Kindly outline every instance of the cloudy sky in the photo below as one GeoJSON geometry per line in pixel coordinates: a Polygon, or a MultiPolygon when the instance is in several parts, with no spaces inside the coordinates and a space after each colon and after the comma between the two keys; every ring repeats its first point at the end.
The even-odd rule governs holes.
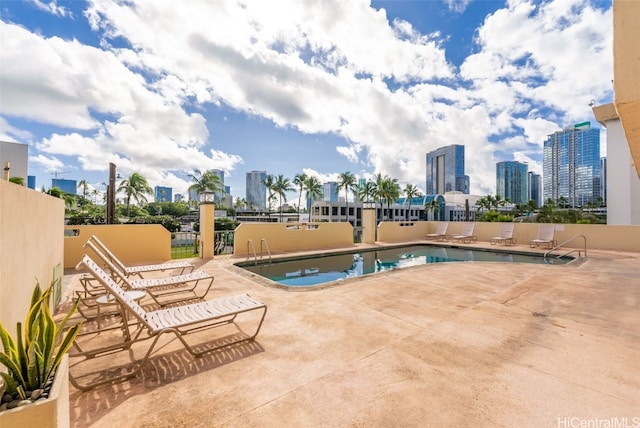
{"type": "Polygon", "coordinates": [[[612,101],[612,0],[457,0],[381,1],[359,0],[188,0],[67,1],[27,0],[0,2],[0,140],[29,144],[29,175],[36,175],[37,187],[50,187],[52,177],[88,181],[102,192],[111,161],[124,178],[135,171],[144,175],[152,186],[171,186],[175,193],[186,192],[193,170],[223,169],[233,197],[245,197],[245,172],[259,170],[291,178],[303,172],[327,182],[346,170],[364,179],[379,173],[425,188],[425,153],[449,144],[465,144],[466,172],[470,177],[471,193],[482,195],[495,192],[495,163],[504,160],[528,161],[530,170],[542,173],[542,145],[547,134],[589,119],[598,128],[588,103],[604,104],[612,101]]]}

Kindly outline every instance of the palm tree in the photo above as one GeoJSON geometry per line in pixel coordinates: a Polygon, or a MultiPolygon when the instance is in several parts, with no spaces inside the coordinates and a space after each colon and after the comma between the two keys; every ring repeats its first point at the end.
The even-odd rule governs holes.
{"type": "Polygon", "coordinates": [[[235,207],[237,210],[241,210],[246,209],[246,208],[248,204],[246,198],[237,198],[235,202],[235,207]]]}
{"type": "MultiPolygon", "coordinates": [[[[322,186],[319,181],[315,176],[309,176],[304,184],[304,190],[306,191],[307,199],[311,201],[311,205],[318,199],[322,197],[322,186]]],[[[310,216],[309,221],[311,221],[311,207],[309,207],[309,214],[310,216]]]]}
{"type": "Polygon", "coordinates": [[[262,180],[262,184],[266,187],[268,193],[267,202],[268,216],[270,217],[272,205],[271,204],[275,197],[274,192],[275,177],[271,174],[267,174],[264,180],[262,180]]]}
{"type": "Polygon", "coordinates": [[[298,186],[298,208],[297,212],[298,214],[297,218],[298,217],[297,221],[300,222],[300,212],[301,196],[304,188],[305,182],[308,178],[305,173],[300,173],[302,174],[296,174],[293,180],[293,184],[297,186],[298,186]]]}
{"type": "Polygon", "coordinates": [[[340,190],[344,189],[345,193],[346,212],[346,221],[349,222],[348,201],[348,194],[355,191],[356,186],[356,177],[351,172],[347,171],[348,172],[341,173],[338,180],[336,188],[336,193],[339,193],[340,190]]]}
{"type": "Polygon", "coordinates": [[[195,182],[187,189],[190,191],[196,191],[197,193],[201,193],[205,191],[209,191],[215,194],[224,194],[224,186],[219,176],[212,171],[208,170],[203,173],[200,170],[196,169],[194,174],[190,174],[189,177],[195,182]]]}
{"type": "Polygon", "coordinates": [[[503,207],[508,203],[510,202],[509,198],[503,198],[499,195],[495,195],[495,199],[494,197],[492,201],[493,207],[496,211],[498,207],[503,207]]]}
{"type": "Polygon", "coordinates": [[[387,213],[390,221],[391,219],[391,212],[390,207],[392,202],[398,199],[400,192],[400,188],[397,182],[397,179],[393,179],[386,175],[382,178],[380,173],[376,177],[377,192],[378,196],[381,201],[381,209],[382,207],[382,200],[386,201],[387,207],[387,213]]]}
{"type": "Polygon", "coordinates": [[[415,185],[411,184],[407,184],[404,189],[404,193],[406,198],[409,202],[407,213],[408,218],[406,218],[406,220],[410,220],[410,210],[413,197],[417,197],[422,195],[421,191],[415,185]]]}
{"type": "Polygon", "coordinates": [[[289,179],[280,174],[273,185],[273,190],[276,195],[278,195],[279,199],[280,222],[282,222],[282,201],[287,202],[286,192],[294,191],[294,188],[292,187],[289,179]]]}
{"type": "Polygon", "coordinates": [[[363,184],[357,186],[355,192],[358,199],[362,202],[367,202],[373,200],[375,192],[375,183],[371,181],[367,181],[363,184]]]}
{"type": "Polygon", "coordinates": [[[94,205],[97,204],[97,198],[99,194],[99,192],[95,187],[91,192],[94,198],[94,205]]]}
{"type": "Polygon", "coordinates": [[[76,200],[75,195],[64,192],[57,187],[53,187],[48,189],[45,193],[50,195],[64,200],[65,204],[65,210],[72,208],[76,200]]]}
{"type": "Polygon", "coordinates": [[[152,189],[148,184],[146,178],[136,172],[134,172],[126,179],[121,182],[117,190],[117,193],[123,192],[126,197],[127,217],[130,217],[130,204],[132,197],[136,202],[137,204],[146,203],[147,200],[145,195],[154,193],[152,189]]]}
{"type": "Polygon", "coordinates": [[[426,202],[424,207],[428,218],[429,212],[435,213],[436,210],[439,210],[440,206],[440,205],[436,200],[434,195],[434,199],[430,200],[431,201],[426,202]]]}
{"type": "Polygon", "coordinates": [[[84,179],[78,183],[78,187],[82,189],[82,194],[85,199],[87,199],[87,195],[89,194],[89,186],[88,182],[84,179]]]}

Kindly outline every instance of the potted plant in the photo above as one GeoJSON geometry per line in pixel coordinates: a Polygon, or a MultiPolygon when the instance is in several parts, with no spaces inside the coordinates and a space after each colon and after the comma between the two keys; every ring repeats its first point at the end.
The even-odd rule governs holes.
{"type": "MultiPolygon", "coordinates": [[[[8,417],[14,407],[27,410],[28,404],[46,401],[49,396],[49,391],[55,383],[54,379],[64,361],[64,382],[68,382],[67,372],[68,366],[66,354],[76,338],[82,326],[81,322],[65,330],[68,319],[75,311],[78,304],[77,298],[68,314],[59,323],[55,322],[50,309],[50,297],[54,291],[55,281],[43,292],[38,282],[33,292],[30,307],[24,324],[17,322],[16,336],[12,337],[0,322],[0,338],[3,350],[0,354],[0,364],[6,368],[7,372],[0,372],[0,376],[4,382],[5,391],[2,396],[0,410],[0,425],[3,425],[3,418],[8,417]]],[[[68,407],[68,392],[65,401],[68,407]]],[[[68,414],[68,408],[62,412],[68,414]]]]}

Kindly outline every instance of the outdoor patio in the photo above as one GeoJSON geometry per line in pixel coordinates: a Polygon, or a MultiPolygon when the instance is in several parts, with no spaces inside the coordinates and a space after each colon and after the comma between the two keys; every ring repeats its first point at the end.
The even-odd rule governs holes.
{"type": "MultiPolygon", "coordinates": [[[[640,254],[590,250],[586,262],[563,266],[471,262],[426,265],[365,277],[320,290],[291,292],[262,285],[230,265],[239,260],[230,257],[194,262],[216,277],[210,298],[246,292],[269,306],[266,318],[256,342],[233,347],[196,359],[190,356],[173,336],[167,335],[139,376],[84,392],[70,387],[71,426],[112,427],[437,427],[444,426],[507,427],[570,427],[582,421],[615,420],[640,425],[640,254]]],[[[101,371],[122,364],[129,356],[127,351],[96,364],[101,371]]],[[[64,278],[69,290],[78,289],[80,273],[68,272],[64,278]]],[[[133,356],[143,355],[146,343],[134,346],[133,356]]],[[[71,366],[71,372],[79,375],[81,371],[71,366]]]]}

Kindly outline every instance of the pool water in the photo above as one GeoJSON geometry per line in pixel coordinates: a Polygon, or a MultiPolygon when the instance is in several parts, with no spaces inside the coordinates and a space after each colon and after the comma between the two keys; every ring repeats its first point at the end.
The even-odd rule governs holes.
{"type": "Polygon", "coordinates": [[[308,257],[260,263],[257,266],[250,262],[237,263],[236,265],[254,273],[286,286],[299,287],[312,286],[336,280],[341,280],[384,271],[431,263],[473,261],[505,262],[511,263],[565,264],[573,258],[551,259],[546,260],[540,255],[529,255],[476,249],[472,250],[464,248],[418,245],[336,254],[321,254],[308,257]]]}

